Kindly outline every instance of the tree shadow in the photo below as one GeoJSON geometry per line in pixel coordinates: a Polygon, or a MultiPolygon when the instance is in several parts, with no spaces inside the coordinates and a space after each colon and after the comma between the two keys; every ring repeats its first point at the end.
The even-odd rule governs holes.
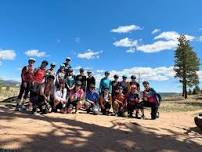
{"type": "MultiPolygon", "coordinates": [[[[11,110],[7,107],[0,107],[0,120],[4,120],[11,121],[20,118],[32,120],[34,122],[37,120],[47,123],[50,130],[46,132],[42,131],[36,134],[24,134],[23,137],[24,138],[30,139],[21,141],[21,140],[17,138],[10,139],[0,140],[0,148],[10,143],[14,140],[18,141],[22,143],[20,149],[13,149],[19,151],[37,152],[54,151],[60,152],[64,151],[69,152],[135,152],[143,152],[147,151],[152,152],[171,151],[176,152],[198,152],[202,150],[202,146],[195,142],[190,140],[186,142],[179,140],[175,134],[171,135],[158,134],[148,130],[147,128],[135,122],[131,123],[127,123],[119,122],[119,120],[111,120],[111,127],[105,127],[97,124],[84,122],[68,118],[64,118],[54,117],[47,115],[39,116],[35,116],[28,114],[16,112],[11,110]]],[[[103,117],[99,118],[104,120],[104,115],[103,117]]],[[[10,126],[11,128],[15,128],[15,126],[10,126]]],[[[0,127],[0,133],[1,131],[1,125],[0,127]]]]}

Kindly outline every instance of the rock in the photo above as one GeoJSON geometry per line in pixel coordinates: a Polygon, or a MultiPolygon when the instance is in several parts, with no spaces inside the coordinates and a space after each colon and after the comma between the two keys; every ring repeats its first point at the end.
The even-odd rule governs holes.
{"type": "Polygon", "coordinates": [[[195,123],[197,127],[199,127],[202,131],[202,116],[198,116],[194,118],[195,123]]]}

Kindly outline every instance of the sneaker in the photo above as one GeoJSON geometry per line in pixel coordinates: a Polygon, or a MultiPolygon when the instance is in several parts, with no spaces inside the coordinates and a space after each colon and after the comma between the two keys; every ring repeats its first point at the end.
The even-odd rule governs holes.
{"type": "Polygon", "coordinates": [[[37,116],[41,115],[37,112],[33,112],[33,115],[37,116]]]}

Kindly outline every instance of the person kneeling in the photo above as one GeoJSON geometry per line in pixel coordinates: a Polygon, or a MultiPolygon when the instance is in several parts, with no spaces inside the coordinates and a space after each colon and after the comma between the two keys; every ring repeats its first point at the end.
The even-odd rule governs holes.
{"type": "MultiPolygon", "coordinates": [[[[129,117],[133,117],[133,111],[136,110],[136,118],[138,118],[139,110],[139,109],[143,109],[140,107],[139,101],[140,97],[139,99],[139,94],[137,88],[137,86],[135,85],[131,85],[129,95],[128,93],[127,102],[127,107],[129,115],[129,117]]],[[[144,117],[144,114],[143,113],[141,117],[145,118],[144,117]]]]}
{"type": "Polygon", "coordinates": [[[103,115],[109,115],[111,106],[112,104],[112,98],[110,94],[109,93],[109,88],[105,88],[103,91],[103,93],[101,93],[100,101],[101,111],[103,115]]]}
{"type": "Polygon", "coordinates": [[[98,114],[99,108],[99,95],[97,91],[96,93],[95,86],[94,84],[91,84],[89,88],[89,89],[86,94],[86,98],[85,105],[87,113],[93,112],[91,113],[95,114],[98,114]]]}
{"type": "Polygon", "coordinates": [[[60,111],[64,113],[66,112],[67,96],[67,89],[65,88],[65,84],[66,83],[62,82],[58,85],[60,86],[55,90],[54,97],[54,105],[53,109],[56,113],[57,111],[57,109],[59,108],[63,111],[60,111]],[[60,108],[59,106],[60,104],[60,108]]]}
{"type": "Polygon", "coordinates": [[[153,119],[153,120],[157,118],[158,117],[157,112],[158,114],[158,109],[160,104],[161,98],[159,94],[157,93],[156,92],[153,88],[150,87],[149,82],[145,81],[144,80],[143,85],[145,89],[143,92],[143,100],[142,105],[145,107],[151,107],[151,119],[153,119]]]}
{"type": "Polygon", "coordinates": [[[124,94],[123,93],[123,89],[120,85],[120,88],[119,86],[115,92],[115,95],[113,101],[113,108],[115,115],[120,116],[126,116],[123,114],[125,114],[127,110],[126,109],[126,98],[124,94]]]}
{"type": "Polygon", "coordinates": [[[39,92],[34,92],[36,93],[34,98],[31,98],[33,103],[33,114],[37,114],[37,109],[40,109],[40,112],[44,114],[51,112],[52,109],[50,105],[51,101],[53,98],[54,86],[53,84],[54,80],[54,76],[48,76],[47,81],[40,85],[39,88],[39,92]]]}
{"type": "Polygon", "coordinates": [[[77,113],[77,111],[81,106],[81,100],[82,100],[84,96],[84,92],[81,87],[82,83],[79,81],[77,81],[75,86],[74,90],[71,91],[69,96],[68,105],[67,103],[68,113],[71,113],[72,110],[75,106],[75,113],[77,113]]]}

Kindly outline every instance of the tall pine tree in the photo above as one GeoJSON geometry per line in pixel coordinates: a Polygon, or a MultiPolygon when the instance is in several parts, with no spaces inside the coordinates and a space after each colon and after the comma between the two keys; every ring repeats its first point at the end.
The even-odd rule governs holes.
{"type": "Polygon", "coordinates": [[[175,52],[175,62],[174,69],[176,73],[175,77],[178,78],[180,83],[182,83],[182,94],[185,98],[186,100],[187,96],[187,87],[191,87],[196,86],[199,84],[199,77],[197,73],[198,70],[199,72],[200,61],[193,49],[190,45],[190,43],[183,34],[178,38],[179,44],[178,42],[178,46],[175,52]]]}

